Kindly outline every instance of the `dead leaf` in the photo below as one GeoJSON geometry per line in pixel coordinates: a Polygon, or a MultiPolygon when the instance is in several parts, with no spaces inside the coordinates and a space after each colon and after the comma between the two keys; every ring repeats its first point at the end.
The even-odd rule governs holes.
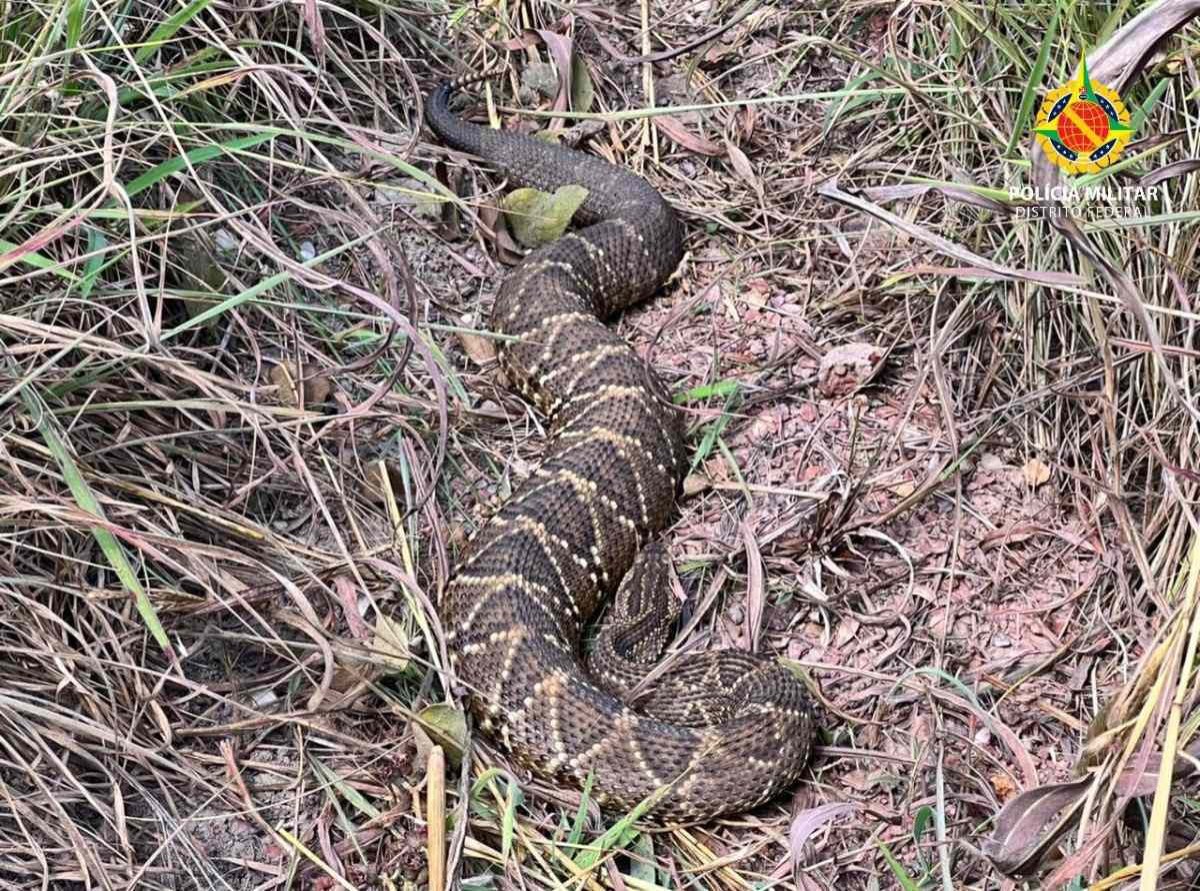
{"type": "Polygon", "coordinates": [[[726,138],[725,143],[726,153],[735,172],[756,191],[760,188],[760,184],[749,159],[741,149],[726,138]]]}
{"type": "MultiPolygon", "coordinates": [[[[1023,793],[1008,801],[996,815],[993,832],[983,845],[984,853],[998,870],[1009,876],[1027,876],[1037,872],[1042,862],[1055,848],[1059,840],[1075,827],[1096,777],[1089,776],[1071,782],[1042,785],[1023,793]]],[[[1118,793],[1123,796],[1138,797],[1152,794],[1157,787],[1159,771],[1129,767],[1117,779],[1118,793]]],[[[1200,742],[1194,742],[1174,761],[1173,780],[1180,781],[1196,773],[1197,756],[1200,752],[1200,742]]]]}
{"type": "Polygon", "coordinates": [[[1002,802],[1006,802],[1012,798],[1016,793],[1016,785],[1008,774],[1004,773],[994,773],[988,778],[998,798],[1002,802]]]}
{"type": "Polygon", "coordinates": [[[524,258],[524,253],[514,239],[505,222],[505,218],[498,208],[489,204],[479,207],[479,219],[485,230],[491,234],[492,247],[500,261],[505,264],[511,266],[521,262],[524,258]]]}
{"type": "Polygon", "coordinates": [[[955,201],[1006,215],[1012,213],[1013,209],[1010,205],[986,195],[958,186],[940,186],[921,184],[896,184],[887,186],[867,187],[862,190],[863,197],[882,204],[897,200],[907,200],[920,198],[929,192],[935,192],[955,201]]]}
{"type": "Polygon", "coordinates": [[[857,812],[861,806],[852,802],[833,802],[800,811],[794,815],[789,830],[789,850],[794,868],[805,866],[807,861],[803,856],[803,849],[813,835],[827,824],[844,815],[857,812]]]}
{"type": "Polygon", "coordinates": [[[684,124],[675,117],[659,115],[653,118],[655,125],[658,129],[683,148],[697,154],[713,157],[719,157],[726,154],[725,148],[719,144],[711,141],[691,132],[684,124]]]}
{"type": "Polygon", "coordinates": [[[369,629],[359,609],[357,588],[349,577],[339,574],[333,578],[334,588],[340,602],[345,619],[351,636],[358,641],[366,641],[369,636],[369,629]]]}
{"type": "Polygon", "coordinates": [[[1008,802],[997,815],[992,836],[984,842],[983,850],[996,868],[1007,876],[1029,875],[1053,849],[1058,841],[1075,825],[1092,781],[1090,777],[1072,782],[1044,785],[1019,795],[1008,802]]]}
{"type": "Polygon", "coordinates": [[[1026,462],[1022,469],[1022,476],[1026,483],[1032,487],[1036,488],[1048,481],[1051,475],[1051,468],[1039,459],[1033,458],[1026,462]]]}
{"type": "Polygon", "coordinates": [[[1200,169],[1200,159],[1185,159],[1170,163],[1151,171],[1140,178],[1138,184],[1143,187],[1152,186],[1176,177],[1181,176],[1200,169]]]}
{"type": "Polygon", "coordinates": [[[495,344],[492,338],[474,332],[460,330],[457,335],[467,356],[477,365],[485,365],[494,361],[496,357],[496,351],[495,344]]]}
{"type": "Polygon", "coordinates": [[[758,542],[749,523],[744,520],[741,525],[742,537],[746,556],[747,574],[745,628],[750,651],[757,653],[765,606],[765,588],[763,562],[758,542]]]}
{"type": "Polygon", "coordinates": [[[841,190],[836,179],[825,182],[817,190],[818,194],[879,219],[889,226],[926,244],[941,253],[968,264],[973,268],[986,271],[1001,279],[1018,280],[1055,286],[1081,286],[1086,283],[1078,274],[1053,271],[1031,270],[1004,265],[974,252],[936,233],[930,229],[916,224],[856,195],[841,190]]]}
{"type": "Polygon", "coordinates": [[[281,405],[293,407],[313,407],[322,405],[327,401],[332,391],[332,386],[328,378],[311,366],[304,366],[298,370],[293,362],[287,361],[275,365],[269,373],[269,378],[277,389],[277,397],[281,405]]]}
{"type": "Polygon", "coordinates": [[[372,644],[372,649],[377,658],[394,674],[403,672],[408,667],[411,655],[408,644],[408,638],[403,625],[397,620],[381,613],[377,616],[372,644]]]}
{"type": "Polygon", "coordinates": [[[398,490],[397,485],[402,479],[400,467],[393,462],[385,459],[379,459],[368,464],[365,473],[365,481],[369,492],[379,501],[385,501],[385,478],[387,486],[392,492],[392,497],[398,500],[403,500],[403,492],[398,490]]]}
{"type": "Polygon", "coordinates": [[[761,308],[768,305],[772,289],[770,284],[765,278],[757,277],[744,282],[741,292],[742,299],[753,306],[761,308]]]}

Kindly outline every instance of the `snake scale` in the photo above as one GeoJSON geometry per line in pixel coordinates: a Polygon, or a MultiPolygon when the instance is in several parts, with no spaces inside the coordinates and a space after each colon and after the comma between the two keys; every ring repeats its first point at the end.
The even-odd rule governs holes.
{"type": "Polygon", "coordinates": [[[660,796],[648,816],[657,822],[693,823],[755,807],[792,784],[807,760],[814,727],[813,708],[799,680],[777,661],[746,652],[718,651],[684,655],[654,682],[648,696],[634,701],[635,688],[658,661],[679,608],[668,584],[669,554],[654,536],[666,525],[687,464],[683,420],[656,374],[602,320],[650,295],[668,279],[683,255],[683,229],[673,210],[646,180],[599,158],[529,137],[476,126],[450,112],[449,97],[476,76],[440,86],[426,99],[426,120],[442,142],[480,157],[518,183],[548,191],[573,182],[589,191],[574,220],[583,226],[530,253],[500,284],[491,327],[502,336],[497,362],[515,388],[548,417],[549,443],[542,463],[470,541],[441,606],[451,659],[478,724],[524,767],[557,784],[581,786],[591,774],[594,798],[608,811],[626,811],[658,791],[660,796]],[[612,600],[586,655],[583,637],[594,615],[612,600]]]}

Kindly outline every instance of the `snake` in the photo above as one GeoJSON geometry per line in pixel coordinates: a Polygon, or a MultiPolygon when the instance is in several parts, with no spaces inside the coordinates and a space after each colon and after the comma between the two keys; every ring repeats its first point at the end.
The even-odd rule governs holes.
{"type": "Polygon", "coordinates": [[[682,610],[671,587],[671,554],[662,536],[689,465],[685,420],[656,371],[604,321],[652,295],[667,282],[684,257],[685,233],[677,213],[647,180],[598,156],[536,138],[474,124],[451,111],[450,97],[489,72],[443,83],[425,97],[425,120],[442,144],[482,159],[512,182],[547,192],[572,183],[587,190],[569,231],[527,254],[500,282],[490,318],[498,366],[514,389],[545,417],[546,447],[539,465],[467,542],[439,606],[452,672],[465,689],[472,720],[516,764],[555,786],[586,790],[602,809],[657,823],[692,824],[752,809],[793,786],[807,763],[815,731],[815,711],[802,681],[779,660],[741,650],[692,651],[658,666],[682,610]]]}

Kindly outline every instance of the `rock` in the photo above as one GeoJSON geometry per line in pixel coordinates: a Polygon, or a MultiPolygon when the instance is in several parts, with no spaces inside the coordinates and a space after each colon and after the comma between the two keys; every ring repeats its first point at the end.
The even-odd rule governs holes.
{"type": "Polygon", "coordinates": [[[852,393],[870,381],[881,367],[885,354],[884,348],[866,343],[850,343],[834,347],[822,357],[818,372],[818,385],[820,393],[828,399],[852,393]]]}

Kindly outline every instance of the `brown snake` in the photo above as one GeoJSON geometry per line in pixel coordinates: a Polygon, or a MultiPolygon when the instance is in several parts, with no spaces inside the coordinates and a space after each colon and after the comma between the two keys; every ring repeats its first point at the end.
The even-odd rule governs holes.
{"type": "Polygon", "coordinates": [[[595,798],[608,809],[626,810],[665,788],[649,815],[658,821],[693,822],[754,807],[792,785],[807,760],[814,728],[814,712],[801,684],[781,663],[753,653],[717,650],[684,656],[656,681],[647,698],[630,704],[630,692],[658,660],[679,607],[668,586],[668,554],[653,537],[667,524],[679,484],[688,467],[682,418],[656,374],[602,320],[646,297],[664,283],[683,256],[683,230],[673,210],[644,179],[600,159],[528,137],[485,128],[460,120],[448,108],[449,96],[470,79],[437,88],[426,101],[426,120],[444,143],[484,158],[512,180],[547,191],[572,182],[589,190],[575,220],[585,226],[531,253],[504,279],[495,302],[491,328],[509,337],[498,348],[498,363],[519,391],[549,417],[550,441],[542,464],[470,542],[442,606],[454,670],[469,689],[469,704],[480,725],[522,764],[554,782],[580,786],[591,773],[595,798]],[[587,655],[583,653],[584,629],[608,598],[614,599],[587,655]]]}

